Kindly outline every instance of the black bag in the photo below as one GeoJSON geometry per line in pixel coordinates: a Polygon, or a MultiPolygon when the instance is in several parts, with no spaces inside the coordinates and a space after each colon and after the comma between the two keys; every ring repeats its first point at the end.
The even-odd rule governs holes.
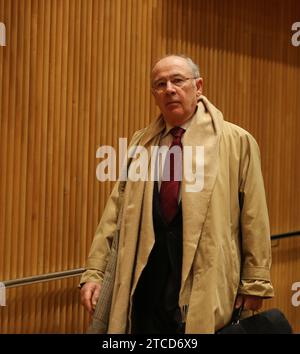
{"type": "Polygon", "coordinates": [[[283,313],[278,309],[272,309],[261,312],[249,317],[240,320],[241,309],[237,309],[234,313],[230,324],[222,328],[215,333],[220,334],[293,334],[292,329],[288,321],[283,313]]]}

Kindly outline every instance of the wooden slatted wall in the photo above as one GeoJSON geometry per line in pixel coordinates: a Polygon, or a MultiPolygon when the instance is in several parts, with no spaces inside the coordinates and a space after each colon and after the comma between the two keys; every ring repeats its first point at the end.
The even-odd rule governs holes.
{"type": "MultiPolygon", "coordinates": [[[[291,24],[300,20],[300,4],[298,0],[242,0],[0,0],[0,20],[6,27],[6,47],[0,47],[0,279],[4,280],[82,267],[112,183],[100,183],[96,178],[96,150],[101,144],[117,146],[119,137],[130,137],[135,130],[145,126],[155,117],[157,110],[150,94],[149,80],[151,65],[162,55],[169,53],[186,53],[199,63],[204,81],[205,95],[223,111],[225,118],[249,130],[256,138],[260,146],[271,220],[272,234],[300,229],[300,169],[297,138],[300,127],[300,48],[291,45],[291,24]]],[[[0,307],[0,333],[30,333],[43,332],[84,333],[88,319],[79,305],[77,278],[7,290],[7,307],[0,307]]],[[[300,280],[300,238],[295,238],[274,243],[273,279],[278,295],[268,306],[277,306],[283,309],[299,332],[300,308],[291,305],[291,284],[300,280]]]]}

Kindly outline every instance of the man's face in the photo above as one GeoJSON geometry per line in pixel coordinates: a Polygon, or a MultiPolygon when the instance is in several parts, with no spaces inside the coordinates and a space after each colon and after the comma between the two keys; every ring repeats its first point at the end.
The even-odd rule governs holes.
{"type": "Polygon", "coordinates": [[[153,69],[152,74],[152,92],[155,98],[156,103],[159,107],[165,120],[173,126],[182,124],[190,118],[194,114],[198,99],[202,93],[203,82],[202,78],[192,79],[194,76],[190,67],[184,58],[174,56],[170,56],[163,59],[158,62],[153,69]],[[179,82],[179,86],[175,85],[179,82]]]}

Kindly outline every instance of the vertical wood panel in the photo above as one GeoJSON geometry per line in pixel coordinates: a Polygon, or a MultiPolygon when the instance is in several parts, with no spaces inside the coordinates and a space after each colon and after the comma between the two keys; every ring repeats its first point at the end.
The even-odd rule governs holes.
{"type": "MultiPolygon", "coordinates": [[[[97,165],[96,150],[100,145],[111,145],[118,148],[118,137],[130,137],[134,131],[147,125],[158,111],[151,96],[149,80],[152,65],[159,57],[168,53],[185,53],[195,59],[204,78],[204,94],[223,111],[225,118],[245,128],[254,135],[260,146],[270,217],[272,234],[299,229],[300,199],[300,173],[297,137],[300,126],[299,112],[300,72],[300,49],[291,45],[291,25],[300,19],[300,6],[297,0],[240,1],[157,0],[0,0],[0,21],[6,25],[6,47],[0,47],[0,280],[4,280],[79,267],[83,266],[98,222],[114,182],[99,183],[95,174],[97,165]]],[[[77,279],[69,279],[8,290],[8,307],[0,308],[0,333],[66,332],[83,333],[88,320],[78,302],[77,279]]],[[[282,308],[299,332],[299,309],[291,305],[291,284],[300,280],[299,237],[274,243],[272,273],[277,295],[268,305],[282,308]]]]}

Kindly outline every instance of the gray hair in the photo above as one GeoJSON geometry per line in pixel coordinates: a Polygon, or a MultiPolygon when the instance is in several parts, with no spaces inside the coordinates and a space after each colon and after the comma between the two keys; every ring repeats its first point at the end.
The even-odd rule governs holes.
{"type": "Polygon", "coordinates": [[[167,54],[156,61],[152,68],[152,72],[157,63],[161,60],[168,57],[178,57],[184,59],[190,68],[194,77],[200,77],[200,71],[198,65],[194,63],[192,59],[189,57],[183,54],[167,54]]]}

